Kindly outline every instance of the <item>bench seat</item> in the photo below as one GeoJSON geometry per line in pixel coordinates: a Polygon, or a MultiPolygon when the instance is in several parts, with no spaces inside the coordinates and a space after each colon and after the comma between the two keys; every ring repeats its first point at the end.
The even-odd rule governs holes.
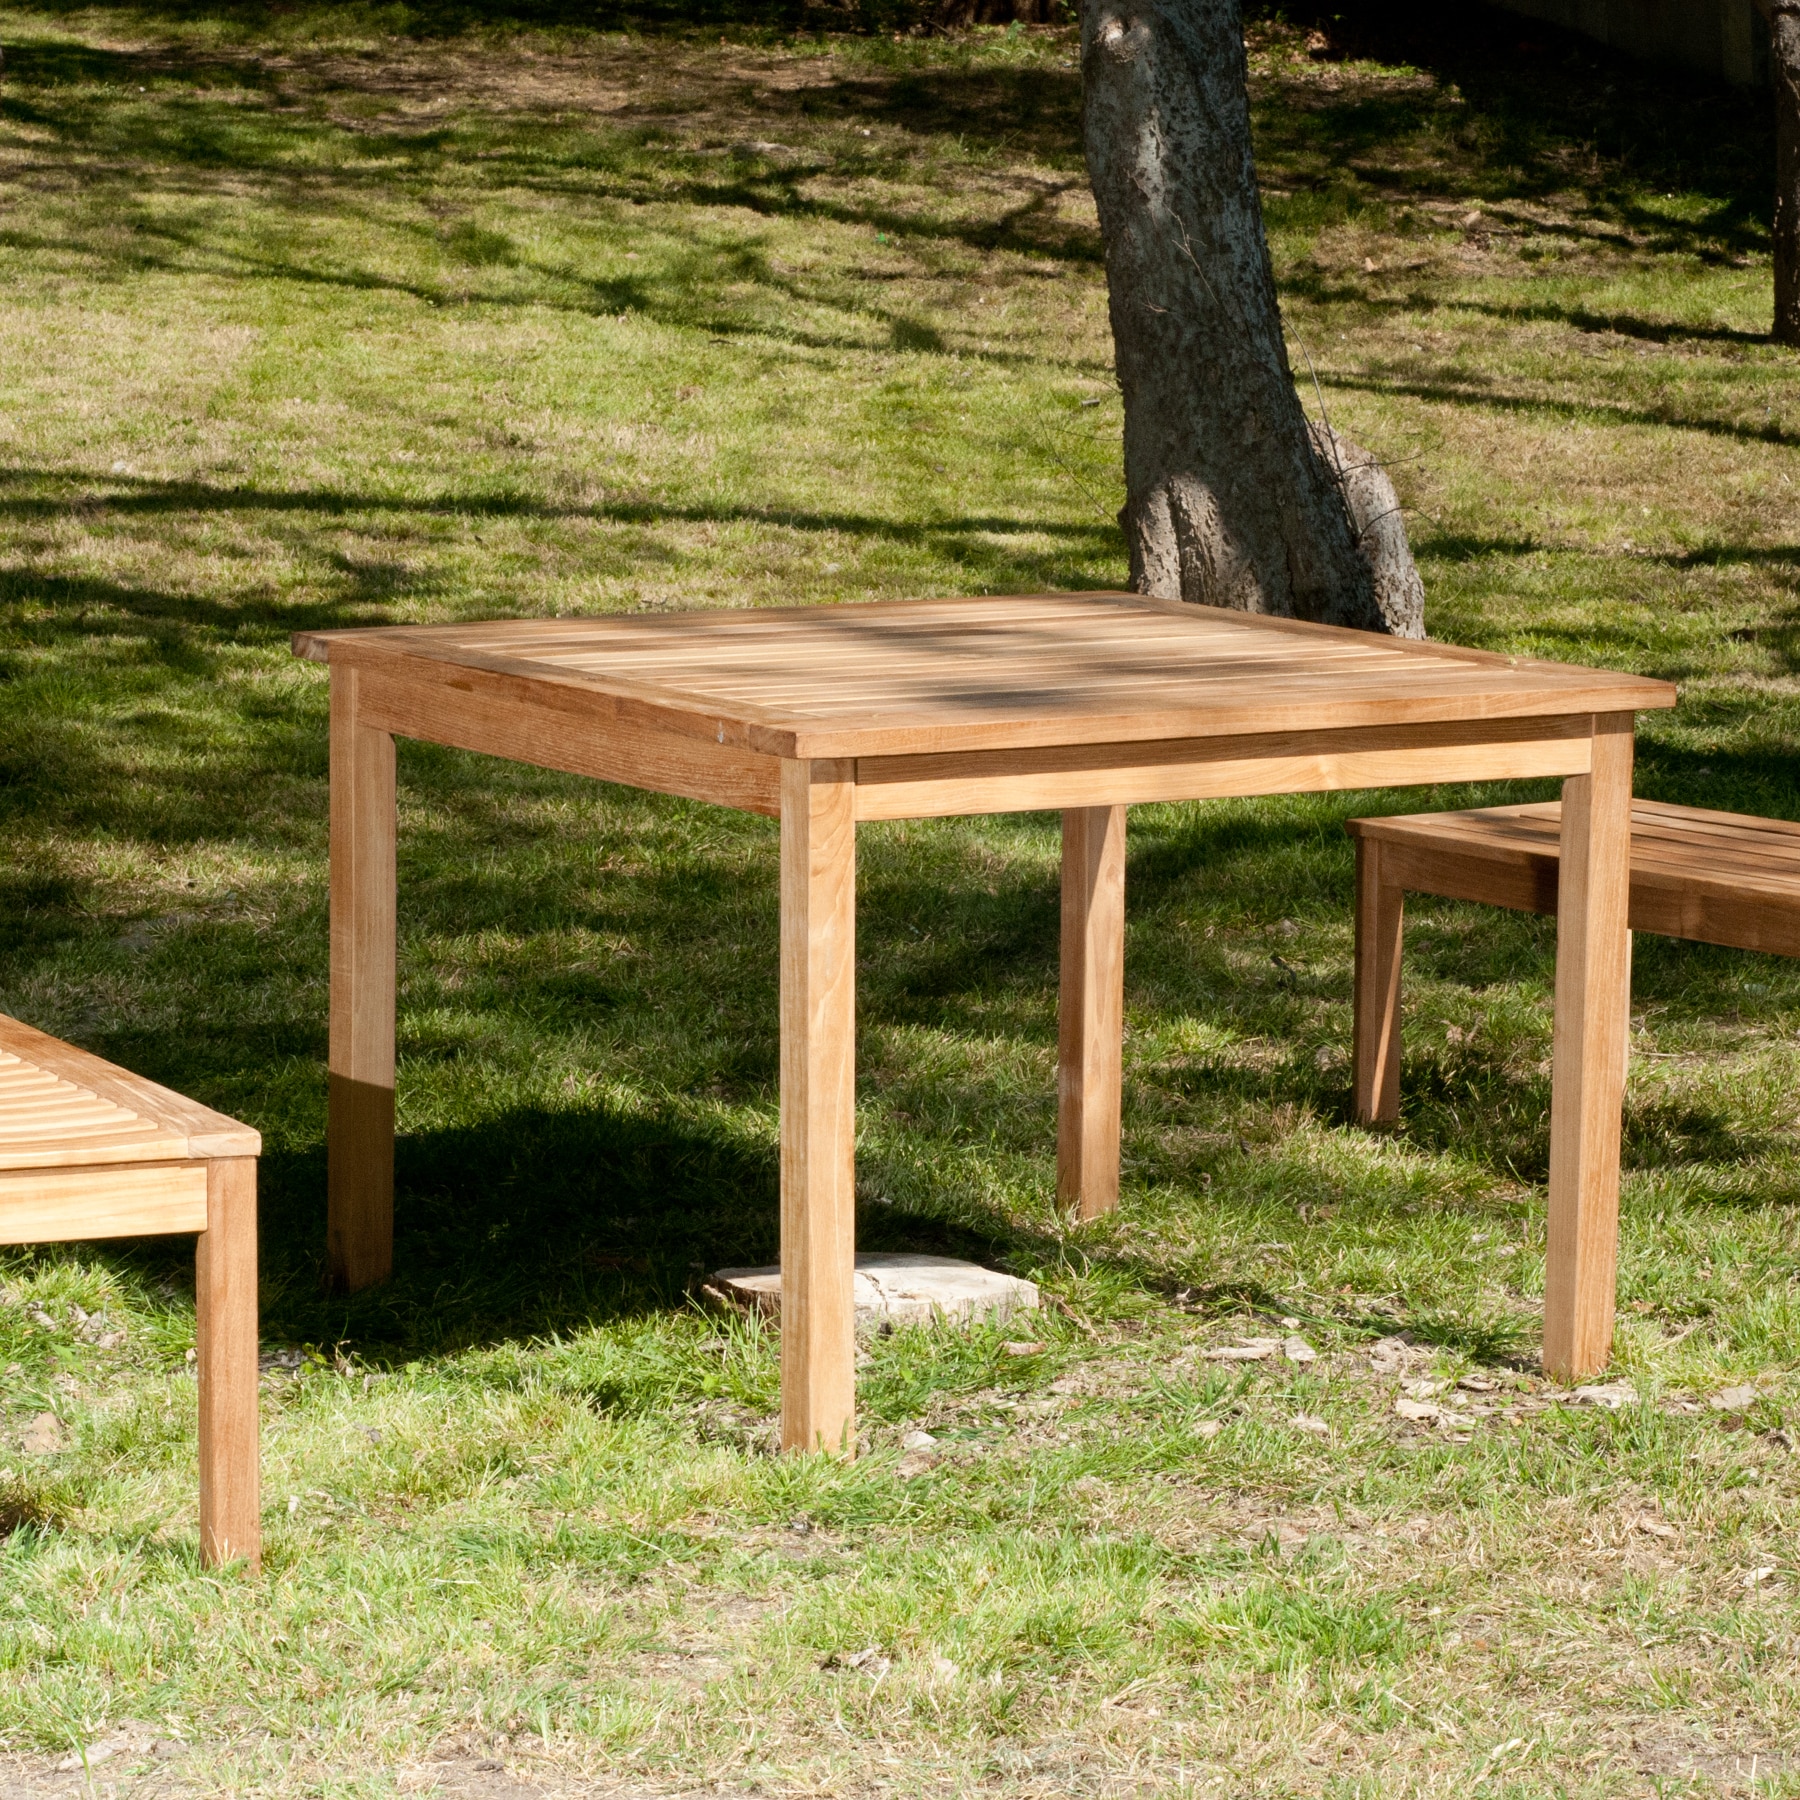
{"type": "Polygon", "coordinates": [[[181,1233],[196,1233],[196,1373],[198,1378],[201,1552],[205,1562],[260,1561],[256,1171],[261,1142],[256,1130],[4,1015],[0,1015],[0,1244],[19,1244],[181,1233]]]}
{"type": "MultiPolygon", "coordinates": [[[[1364,1123],[1389,1123],[1398,1117],[1399,979],[1405,892],[1419,892],[1547,914],[1556,912],[1562,804],[1550,802],[1453,812],[1353,819],[1346,824],[1357,845],[1355,1025],[1356,1111],[1364,1123]]],[[[1800,955],[1800,824],[1636,799],[1632,811],[1629,923],[1634,930],[1783,955],[1800,955]]]]}

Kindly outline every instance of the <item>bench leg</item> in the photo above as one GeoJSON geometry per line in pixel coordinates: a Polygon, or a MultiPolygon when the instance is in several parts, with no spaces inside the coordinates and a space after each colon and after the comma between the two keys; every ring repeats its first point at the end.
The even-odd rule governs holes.
{"type": "Polygon", "coordinates": [[[1548,1373],[1568,1382],[1603,1369],[1611,1353],[1616,1285],[1618,1194],[1629,994],[1629,898],[1633,717],[1627,714],[1596,717],[1592,774],[1565,782],[1561,834],[1543,1364],[1548,1373]]]}
{"type": "Polygon", "coordinates": [[[334,668],[331,677],[330,776],[330,1005],[328,1115],[328,1278],[334,1289],[354,1291],[387,1278],[392,1268],[395,1022],[396,834],[395,753],[392,735],[366,727],[358,714],[358,673],[334,668]]]}
{"type": "Polygon", "coordinates": [[[259,1345],[256,1159],[218,1158],[208,1163],[208,1225],[196,1245],[196,1355],[198,1380],[201,1556],[209,1567],[243,1559],[253,1570],[260,1566],[260,1484],[258,1407],[259,1345]]]}
{"type": "Polygon", "coordinates": [[[781,857],[780,1096],[782,1447],[786,1450],[832,1450],[854,1455],[855,859],[854,782],[851,762],[788,760],[782,767],[781,857]]]}
{"type": "Polygon", "coordinates": [[[1126,809],[1120,805],[1065,810],[1062,823],[1057,1192],[1060,1205],[1085,1221],[1117,1208],[1120,1178],[1126,809]]]}
{"type": "Polygon", "coordinates": [[[1401,1048],[1400,991],[1404,921],[1404,892],[1383,879],[1382,844],[1360,836],[1356,841],[1356,873],[1354,979],[1354,1110],[1358,1123],[1390,1125],[1398,1120],[1401,1048]]]}

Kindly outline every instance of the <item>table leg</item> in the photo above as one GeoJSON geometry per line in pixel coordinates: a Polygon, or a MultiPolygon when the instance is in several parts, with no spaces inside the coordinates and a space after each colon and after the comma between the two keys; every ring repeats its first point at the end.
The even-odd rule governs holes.
{"type": "Polygon", "coordinates": [[[1082,1220],[1094,1218],[1117,1207],[1120,1178],[1126,809],[1120,805],[1070,809],[1063,812],[1058,1097],[1058,1201],[1082,1220]]]}
{"type": "Polygon", "coordinates": [[[332,671],[330,743],[330,993],[328,1162],[328,1266],[333,1287],[353,1291],[387,1278],[392,1266],[395,1020],[396,841],[395,751],[392,735],[363,725],[358,712],[358,673],[349,669],[332,671]]]}
{"type": "Polygon", "coordinates": [[[256,1158],[217,1158],[208,1162],[208,1224],[196,1244],[196,1366],[199,1405],[200,1527],[202,1561],[211,1567],[242,1559],[254,1569],[260,1564],[260,1486],[258,1410],[259,1356],[256,1158]]]}
{"type": "Polygon", "coordinates": [[[1356,838],[1356,880],[1354,978],[1354,1114],[1361,1124],[1394,1124],[1398,1119],[1401,1046],[1400,1021],[1400,982],[1404,921],[1404,890],[1383,880],[1382,846],[1378,840],[1356,838]]]}
{"type": "Polygon", "coordinates": [[[1616,1288],[1618,1192],[1629,991],[1628,937],[1633,716],[1597,716],[1591,774],[1564,783],[1559,874],[1551,1137],[1543,1363],[1547,1372],[1567,1382],[1603,1369],[1610,1355],[1616,1288]]]}
{"type": "Polygon", "coordinates": [[[780,1148],[782,1305],[781,1310],[782,1445],[784,1449],[855,1452],[854,1416],[855,866],[854,769],[850,761],[784,761],[781,792],[780,1148]]]}

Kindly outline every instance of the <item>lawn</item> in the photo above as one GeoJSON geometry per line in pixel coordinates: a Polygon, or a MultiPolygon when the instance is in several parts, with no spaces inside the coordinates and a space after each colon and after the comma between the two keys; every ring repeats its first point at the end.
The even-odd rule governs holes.
{"type": "MultiPolygon", "coordinates": [[[[552,9],[505,21],[424,8],[2,5],[0,31],[0,1008],[194,1094],[263,1131],[265,1573],[201,1571],[194,1495],[191,1268],[180,1244],[64,1246],[0,1260],[0,1793],[386,1794],[1303,1795],[1800,1793],[1800,1287],[1800,968],[1777,960],[1640,938],[1627,1112],[1617,1410],[1567,1403],[1538,1374],[1553,928],[1447,901],[1413,906],[1401,1128],[1374,1136],[1349,1123],[1351,815],[1549,793],[1526,785],[1135,809],[1131,819],[1124,1205],[1078,1229],[1053,1206],[1057,822],[1038,815],[862,831],[859,1230],[864,1246],[963,1253],[1035,1277],[1049,1300],[1030,1332],[901,1333],[866,1347],[858,1461],[774,1457],[775,1345],[695,1298],[706,1271],[775,1254],[776,850],[773,824],[410,743],[402,746],[397,1277],[348,1301],[324,1296],[326,681],[287,651],[297,627],[1121,585],[1119,418],[1070,31],[1048,27],[933,38],[721,23],[598,31],[552,9]],[[1294,1334],[1317,1359],[1217,1362],[1208,1348],[1294,1334]],[[1402,1418],[1405,1384],[1463,1381],[1440,1420],[1402,1418]]],[[[1681,708],[1643,722],[1640,794],[1800,817],[1800,385],[1768,338],[1771,135],[1764,98],[1687,85],[1498,15],[1451,30],[1372,3],[1331,28],[1263,21],[1251,33],[1259,153],[1278,274],[1307,401],[1393,466],[1441,639],[1636,669],[1680,682],[1681,708]]]]}

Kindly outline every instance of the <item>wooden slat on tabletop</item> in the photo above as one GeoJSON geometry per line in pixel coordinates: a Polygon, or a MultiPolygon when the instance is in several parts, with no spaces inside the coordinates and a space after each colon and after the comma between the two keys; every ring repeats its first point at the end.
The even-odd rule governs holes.
{"type": "Polygon", "coordinates": [[[1630,676],[1377,637],[1126,595],[1061,595],[368,629],[300,635],[295,646],[304,655],[372,664],[477,668],[587,693],[659,728],[683,730],[780,756],[876,755],[1493,718],[1556,717],[1672,704],[1672,687],[1630,676]]]}
{"type": "MultiPolygon", "coordinates": [[[[63,1135],[54,1120],[54,1109],[73,1108],[65,1116],[71,1121],[84,1112],[95,1122],[97,1144],[115,1132],[118,1145],[131,1140],[135,1147],[118,1151],[121,1159],[137,1159],[154,1139],[156,1155],[177,1157],[219,1154],[254,1155],[260,1151],[260,1135],[253,1129],[154,1082],[118,1068],[91,1053],[58,1040],[14,1018],[0,1014],[0,1091],[28,1094],[34,1080],[65,1084],[68,1092],[46,1106],[47,1138],[63,1135]],[[125,1122],[130,1119],[140,1120],[150,1134],[139,1144],[125,1122]],[[93,1110],[108,1107],[115,1110],[107,1114],[93,1110]]],[[[78,1129],[69,1133],[69,1157],[79,1156],[78,1129]]],[[[0,1167],[14,1166],[12,1152],[0,1151],[0,1167]]]]}

